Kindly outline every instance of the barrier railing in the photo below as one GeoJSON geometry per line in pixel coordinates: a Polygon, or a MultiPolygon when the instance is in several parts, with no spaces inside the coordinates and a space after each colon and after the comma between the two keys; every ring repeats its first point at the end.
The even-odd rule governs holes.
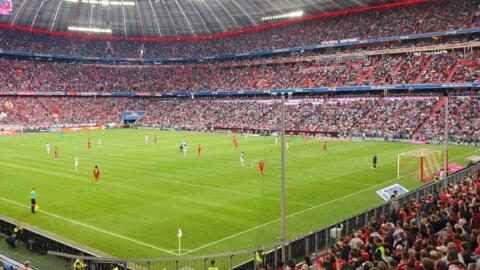
{"type": "MultiPolygon", "coordinates": [[[[480,163],[459,171],[442,180],[430,183],[401,196],[396,201],[389,201],[351,217],[330,225],[312,233],[290,241],[285,246],[285,262],[291,261],[296,262],[303,261],[305,257],[327,249],[340,238],[352,232],[356,228],[361,228],[365,226],[373,219],[379,219],[383,216],[388,216],[396,206],[405,204],[412,200],[438,193],[440,189],[451,184],[455,184],[480,170],[480,163]]],[[[188,269],[207,270],[212,264],[219,269],[248,270],[257,268],[256,255],[257,250],[246,250],[238,252],[217,254],[205,256],[146,259],[133,259],[101,258],[86,256],[78,256],[62,252],[49,251],[48,254],[65,258],[72,263],[79,258],[85,262],[86,269],[95,270],[111,269],[116,266],[120,269],[130,269],[141,270],[146,269],[173,270],[188,269]]],[[[277,266],[282,260],[281,246],[277,244],[263,247],[263,264],[277,266]]]]}

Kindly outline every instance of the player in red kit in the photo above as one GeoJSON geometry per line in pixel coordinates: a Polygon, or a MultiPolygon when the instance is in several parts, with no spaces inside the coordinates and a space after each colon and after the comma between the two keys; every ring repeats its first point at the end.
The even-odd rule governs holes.
{"type": "Polygon", "coordinates": [[[54,160],[58,160],[58,149],[56,146],[54,149],[54,160]]]}
{"type": "Polygon", "coordinates": [[[100,178],[100,172],[98,166],[99,165],[95,165],[93,172],[94,178],[95,178],[95,182],[99,182],[100,178]]]}
{"type": "Polygon", "coordinates": [[[198,156],[201,156],[202,150],[200,143],[198,146],[197,153],[198,151],[198,156]]]}
{"type": "Polygon", "coordinates": [[[87,147],[90,151],[91,147],[91,139],[89,138],[87,142],[87,147]]]}
{"type": "Polygon", "coordinates": [[[264,174],[264,164],[263,160],[260,160],[259,165],[259,170],[260,176],[262,176],[263,178],[264,174]]]}
{"type": "Polygon", "coordinates": [[[307,144],[308,140],[308,136],[306,135],[304,135],[304,144],[307,144]]]}
{"type": "Polygon", "coordinates": [[[238,148],[238,142],[236,137],[234,134],[232,141],[233,146],[235,150],[238,148]]]}
{"type": "Polygon", "coordinates": [[[327,143],[325,140],[323,147],[323,151],[328,151],[328,148],[327,143]]]}

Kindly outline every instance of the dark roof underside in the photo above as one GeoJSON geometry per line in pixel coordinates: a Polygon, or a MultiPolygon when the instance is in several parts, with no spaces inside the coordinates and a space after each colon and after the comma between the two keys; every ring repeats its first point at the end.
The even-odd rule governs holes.
{"type": "Polygon", "coordinates": [[[171,37],[200,36],[235,31],[276,21],[262,21],[263,17],[282,14],[301,10],[307,16],[352,9],[375,5],[402,2],[401,0],[116,0],[116,5],[108,4],[110,0],[90,0],[13,0],[13,13],[9,16],[0,16],[0,23],[61,32],[70,32],[67,27],[71,26],[107,29],[111,29],[112,33],[96,33],[100,35],[127,37],[171,37]],[[130,6],[117,4],[122,1],[129,2],[130,6]]]}

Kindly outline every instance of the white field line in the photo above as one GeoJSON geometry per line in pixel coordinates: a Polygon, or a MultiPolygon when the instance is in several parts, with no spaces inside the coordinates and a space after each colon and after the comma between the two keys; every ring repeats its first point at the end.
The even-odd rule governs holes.
{"type": "MultiPolygon", "coordinates": [[[[95,231],[115,237],[143,246],[164,252],[171,255],[176,255],[178,254],[163,248],[147,243],[125,236],[118,234],[87,224],[74,220],[54,214],[46,211],[41,210],[38,213],[44,214],[58,219],[67,222],[81,226],[91,230],[95,231]]],[[[0,200],[17,206],[29,209],[31,207],[26,205],[10,200],[0,197],[0,200]]]]}
{"type": "MultiPolygon", "coordinates": [[[[93,230],[138,244],[147,247],[161,251],[171,255],[178,255],[178,254],[157,246],[114,233],[86,224],[67,218],[51,213],[44,211],[40,211],[40,212],[64,221],[79,225],[86,228],[93,230]]],[[[379,186],[398,180],[395,178],[364,189],[320,204],[316,205],[310,207],[291,214],[285,217],[289,218],[317,208],[355,195],[379,186]]],[[[264,227],[276,222],[280,221],[280,219],[276,219],[268,222],[229,236],[204,245],[194,249],[193,249],[181,255],[186,255],[193,252],[200,250],[207,247],[244,234],[262,227],[264,227]]],[[[24,205],[17,202],[13,201],[0,197],[0,200],[25,208],[29,209],[31,206],[24,205]]],[[[451,160],[455,160],[457,159],[480,151],[479,149],[457,157],[451,160]]],[[[12,164],[6,163],[9,165],[14,165],[12,164]]]]}
{"type": "MultiPolygon", "coordinates": [[[[393,182],[397,181],[399,179],[395,178],[378,184],[341,197],[319,204],[293,213],[286,216],[286,218],[290,218],[295,216],[312,210],[322,206],[330,204],[337,201],[345,199],[364,192],[371,189],[393,182]]],[[[280,221],[282,220],[279,218],[259,225],[243,231],[239,232],[218,240],[211,242],[187,252],[181,255],[186,255],[216,244],[224,241],[244,234],[280,221]]],[[[472,154],[480,151],[480,149],[477,149],[466,154],[459,156],[455,158],[451,159],[452,161],[472,154]]],[[[406,175],[400,178],[408,176],[406,175]]]]}
{"type": "MultiPolygon", "coordinates": [[[[285,217],[288,218],[293,217],[297,215],[317,208],[326,205],[330,204],[337,201],[342,200],[363,192],[391,182],[397,181],[396,177],[395,179],[390,180],[358,191],[326,202],[304,209],[288,215],[285,217]]],[[[199,247],[192,250],[181,255],[186,255],[188,254],[216,244],[224,241],[244,234],[269,225],[280,221],[282,219],[278,218],[278,219],[273,220],[259,225],[251,228],[212,242],[199,247]]]]}
{"type": "MultiPolygon", "coordinates": [[[[205,189],[210,190],[214,190],[244,196],[262,198],[269,200],[281,201],[279,198],[257,195],[244,192],[237,191],[209,186],[189,183],[175,180],[176,181],[168,181],[168,183],[172,183],[182,185],[196,187],[205,189]]],[[[84,182],[92,182],[92,181],[74,174],[70,175],[63,173],[48,172],[41,169],[33,168],[6,162],[0,160],[0,165],[2,165],[33,171],[39,172],[66,178],[67,179],[78,179],[84,182]]],[[[127,185],[104,182],[108,185],[120,188],[127,189],[133,188],[127,185]]],[[[208,174],[197,176],[199,177],[191,178],[188,180],[204,178],[211,176],[219,174],[217,172],[215,173],[208,174]]],[[[287,200],[287,202],[294,204],[305,206],[314,206],[310,204],[294,201],[287,200]]]]}

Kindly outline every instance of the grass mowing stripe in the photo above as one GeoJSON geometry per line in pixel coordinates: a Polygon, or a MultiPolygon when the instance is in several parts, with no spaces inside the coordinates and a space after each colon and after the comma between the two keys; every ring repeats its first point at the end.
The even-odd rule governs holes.
{"type": "MultiPolygon", "coordinates": [[[[88,180],[84,177],[74,174],[67,174],[59,172],[47,171],[43,169],[28,167],[23,165],[15,164],[7,162],[0,160],[0,165],[2,165],[15,168],[34,172],[58,177],[62,177],[66,179],[75,179],[75,181],[81,181],[87,183],[94,183],[94,180],[88,180]]],[[[112,182],[103,181],[101,184],[122,189],[129,190],[134,190],[141,193],[146,194],[155,194],[160,196],[173,197],[184,200],[184,201],[188,200],[189,196],[185,195],[180,196],[177,194],[166,194],[162,192],[155,192],[155,190],[147,190],[132,186],[128,185],[124,185],[112,182]]],[[[170,181],[160,181],[164,183],[169,184],[175,183],[170,181]]],[[[238,195],[242,195],[239,192],[238,195]]],[[[261,196],[258,197],[261,198],[261,196]]]]}
{"type": "MultiPolygon", "coordinates": [[[[204,189],[218,191],[228,193],[235,194],[252,197],[266,199],[268,200],[281,201],[281,199],[267,196],[258,195],[250,193],[242,192],[220,188],[212,187],[210,186],[193,184],[180,181],[175,181],[172,183],[194,187],[202,188],[204,189]]],[[[311,207],[314,205],[299,202],[295,201],[286,200],[288,203],[311,207]]]]}
{"type": "MultiPolygon", "coordinates": [[[[130,242],[150,248],[164,252],[171,255],[176,255],[176,254],[166,249],[147,243],[125,236],[101,229],[91,225],[67,218],[48,212],[42,210],[36,214],[43,214],[68,222],[93,230],[118,238],[126,240],[130,242]]],[[[0,200],[4,201],[17,206],[29,209],[31,206],[26,205],[10,200],[0,197],[0,200]]]]}
{"type": "MultiPolygon", "coordinates": [[[[278,201],[267,198],[280,198],[280,148],[272,144],[273,138],[253,137],[246,140],[239,136],[240,148],[235,152],[231,146],[232,134],[186,133],[125,129],[96,132],[67,133],[62,141],[57,134],[46,133],[38,136],[18,136],[0,137],[0,197],[28,205],[28,192],[32,186],[39,190],[43,201],[43,210],[170,250],[177,246],[177,231],[180,226],[185,234],[182,246],[191,249],[243,231],[249,228],[277,219],[280,211],[278,201]],[[55,162],[52,157],[45,154],[46,141],[52,146],[59,145],[61,159],[55,162]],[[97,185],[93,182],[91,170],[96,163],[101,167],[103,181],[97,185]],[[178,141],[188,142],[191,150],[185,159],[177,150],[178,141]],[[260,181],[256,162],[261,158],[266,162],[266,177],[260,181]],[[143,136],[157,133],[159,144],[143,145],[143,136]],[[239,153],[244,150],[248,159],[246,168],[240,168],[239,153]],[[72,160],[76,156],[80,158],[80,171],[75,175],[72,160]],[[201,144],[205,155],[196,158],[196,144],[201,144]],[[90,152],[86,146],[87,138],[92,138],[93,148],[90,152]],[[203,188],[177,184],[172,181],[204,186],[203,188]],[[96,138],[102,138],[103,147],[96,147],[96,138]],[[16,166],[1,165],[2,161],[16,166]],[[249,196],[240,193],[254,194],[249,196]]],[[[287,216],[319,204],[338,199],[334,203],[288,218],[288,238],[297,237],[348,216],[377,205],[382,200],[371,190],[344,200],[339,198],[395,177],[397,153],[420,147],[411,144],[376,142],[348,142],[330,141],[329,153],[322,152],[323,141],[311,141],[303,146],[301,138],[289,138],[292,147],[287,155],[287,199],[306,205],[288,203],[287,216]],[[370,170],[372,153],[377,153],[380,158],[379,170],[370,170]]],[[[139,245],[45,215],[32,215],[23,208],[1,201],[0,209],[6,216],[53,234],[112,256],[128,258],[170,256],[174,255],[139,245]]],[[[277,241],[277,222],[188,254],[192,255],[249,249],[277,241]]],[[[398,182],[413,190],[422,184],[414,177],[398,182]]],[[[472,150],[465,147],[452,146],[449,154],[452,158],[472,150]]],[[[427,146],[436,149],[442,146],[427,146]]]]}
{"type": "MultiPolygon", "coordinates": [[[[286,215],[286,218],[290,218],[295,216],[312,210],[322,206],[330,204],[337,201],[346,199],[353,196],[383,185],[391,183],[407,177],[408,175],[403,176],[398,179],[394,178],[375,185],[341,197],[316,205],[306,209],[304,209],[288,215],[286,215]]],[[[259,225],[251,228],[229,236],[215,241],[191,250],[181,255],[186,255],[190,253],[195,252],[210,246],[224,241],[244,234],[262,227],[278,222],[282,220],[279,218],[259,225]]],[[[480,151],[480,150],[475,150],[463,155],[457,157],[452,159],[452,161],[472,154],[480,151]]]]}
{"type": "MultiPolygon", "coordinates": [[[[286,219],[287,218],[293,217],[299,214],[307,212],[322,206],[330,204],[337,201],[345,199],[364,192],[382,185],[393,182],[399,179],[396,178],[378,184],[341,197],[310,207],[288,215],[286,215],[286,219]]],[[[276,222],[281,221],[279,217],[278,219],[273,220],[256,226],[238,233],[229,236],[201,246],[181,255],[186,255],[193,252],[203,249],[210,246],[232,238],[236,237],[263,227],[267,226],[276,222]]]]}

